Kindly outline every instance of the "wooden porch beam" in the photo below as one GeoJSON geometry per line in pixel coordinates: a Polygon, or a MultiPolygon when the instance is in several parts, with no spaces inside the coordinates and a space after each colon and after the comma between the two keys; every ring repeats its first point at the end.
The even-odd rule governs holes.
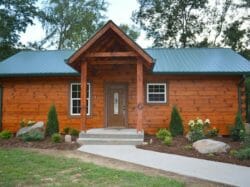
{"type": "Polygon", "coordinates": [[[136,64],[136,61],[134,60],[115,60],[117,61],[113,60],[106,60],[100,61],[102,60],[94,61],[95,60],[88,62],[92,65],[96,65],[109,64],[136,64]]]}
{"type": "Polygon", "coordinates": [[[83,131],[86,131],[87,130],[86,123],[86,106],[87,102],[86,104],[87,90],[87,62],[81,62],[81,127],[83,131]]]}
{"type": "Polygon", "coordinates": [[[137,122],[136,129],[137,127],[137,132],[142,132],[143,113],[144,102],[143,85],[143,65],[142,61],[138,60],[137,65],[137,80],[136,84],[137,98],[137,122]]]}
{"type": "Polygon", "coordinates": [[[100,52],[90,53],[85,56],[86,57],[133,57],[137,56],[135,52],[131,51],[127,52],[100,52]]]}

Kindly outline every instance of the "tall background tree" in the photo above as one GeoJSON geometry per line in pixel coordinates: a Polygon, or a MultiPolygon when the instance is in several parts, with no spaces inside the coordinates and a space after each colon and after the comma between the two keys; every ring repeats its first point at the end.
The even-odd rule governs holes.
{"type": "Polygon", "coordinates": [[[24,47],[19,41],[21,33],[25,32],[28,25],[32,25],[34,22],[34,18],[37,17],[41,17],[42,13],[37,9],[36,4],[37,0],[1,0],[0,3],[0,61],[12,55],[24,47]]]}
{"type": "Polygon", "coordinates": [[[166,46],[171,47],[187,47],[192,45],[195,43],[196,35],[198,35],[202,32],[204,25],[203,21],[201,16],[203,12],[203,10],[206,6],[207,0],[149,0],[138,0],[140,6],[139,10],[135,11],[133,14],[133,20],[141,26],[146,32],[148,38],[153,38],[153,45],[157,47],[162,47],[166,46]]]}
{"type": "Polygon", "coordinates": [[[58,49],[79,48],[84,42],[90,38],[93,34],[103,23],[105,17],[104,14],[105,13],[107,4],[106,4],[105,0],[47,0],[45,10],[46,15],[46,19],[43,21],[43,25],[46,31],[46,36],[42,45],[54,46],[58,49]]]}
{"type": "MultiPolygon", "coordinates": [[[[78,48],[94,34],[106,21],[105,15],[107,6],[106,0],[17,0],[2,0],[0,3],[0,61],[12,55],[21,50],[42,50],[50,48],[67,49],[78,48]],[[26,31],[27,26],[33,25],[36,18],[43,24],[43,29],[45,30],[46,34],[45,38],[40,41],[30,42],[24,45],[20,41],[20,35],[26,31]]],[[[120,26],[123,31],[133,39],[136,40],[141,32],[134,26],[130,26],[126,24],[121,24],[120,26]]]]}
{"type": "Polygon", "coordinates": [[[140,35],[140,33],[139,29],[135,26],[134,25],[130,26],[127,24],[120,24],[119,26],[124,32],[125,33],[132,39],[135,41],[137,40],[140,35]]]}
{"type": "Polygon", "coordinates": [[[249,20],[250,11],[249,0],[171,0],[138,0],[139,5],[139,9],[135,11],[132,16],[133,20],[140,25],[142,29],[146,31],[147,37],[153,39],[153,46],[158,47],[230,47],[246,57],[246,58],[250,58],[250,45],[249,41],[250,33],[249,35],[250,18],[249,20]]]}
{"type": "Polygon", "coordinates": [[[249,59],[250,59],[250,49],[247,48],[247,46],[249,46],[250,31],[248,28],[248,30],[241,27],[242,26],[242,22],[238,21],[236,21],[230,24],[229,24],[223,32],[223,43],[227,46],[231,47],[234,50],[238,52],[242,55],[249,59]]]}

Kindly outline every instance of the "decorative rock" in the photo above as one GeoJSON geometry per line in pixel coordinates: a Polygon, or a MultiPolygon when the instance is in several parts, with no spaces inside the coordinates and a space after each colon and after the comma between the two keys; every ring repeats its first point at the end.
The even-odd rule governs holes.
{"type": "Polygon", "coordinates": [[[210,139],[202,139],[204,140],[199,140],[193,143],[193,148],[197,150],[199,152],[203,154],[216,153],[218,153],[227,152],[227,151],[230,147],[229,145],[223,142],[217,141],[210,139]]]}
{"type": "Polygon", "coordinates": [[[40,132],[44,135],[42,136],[45,136],[44,123],[45,122],[40,121],[31,126],[21,128],[16,134],[16,138],[17,137],[21,136],[25,134],[29,134],[35,132],[40,132]]]}
{"type": "Polygon", "coordinates": [[[191,141],[190,134],[190,132],[188,132],[185,137],[190,141],[191,141]]]}
{"type": "Polygon", "coordinates": [[[67,143],[71,143],[72,141],[71,135],[65,135],[65,142],[67,143]]]}
{"type": "Polygon", "coordinates": [[[153,139],[151,138],[149,142],[149,144],[152,144],[153,143],[153,139]]]}

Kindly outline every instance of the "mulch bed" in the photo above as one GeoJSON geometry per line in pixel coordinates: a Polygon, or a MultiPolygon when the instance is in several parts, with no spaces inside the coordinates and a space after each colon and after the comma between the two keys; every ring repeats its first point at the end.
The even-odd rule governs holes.
{"type": "MultiPolygon", "coordinates": [[[[14,137],[7,140],[4,140],[0,139],[0,148],[21,148],[19,147],[30,148],[47,149],[66,150],[75,150],[81,146],[79,144],[75,142],[71,143],[67,143],[63,142],[59,143],[54,143],[52,142],[50,137],[48,137],[41,141],[38,141],[26,142],[19,138],[14,137]]],[[[63,139],[64,141],[64,136],[63,139]]]]}
{"type": "MultiPolygon", "coordinates": [[[[145,141],[148,142],[152,139],[152,144],[144,145],[138,145],[137,148],[138,148],[155,151],[159,152],[176,154],[191,157],[209,160],[223,162],[235,164],[239,165],[248,166],[250,167],[250,160],[240,160],[232,156],[228,153],[208,154],[202,154],[198,152],[190,146],[192,145],[185,137],[181,136],[173,138],[173,141],[171,146],[167,146],[163,144],[161,140],[158,140],[155,136],[149,135],[145,135],[145,141]]],[[[237,150],[243,146],[240,142],[235,142],[231,141],[231,139],[227,137],[217,137],[212,139],[216,140],[221,141],[226,143],[230,145],[231,149],[229,150],[237,150]]]]}

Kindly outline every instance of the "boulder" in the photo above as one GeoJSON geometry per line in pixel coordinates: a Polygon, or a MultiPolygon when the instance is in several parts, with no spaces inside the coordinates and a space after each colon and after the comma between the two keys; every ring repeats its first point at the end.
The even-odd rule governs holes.
{"type": "Polygon", "coordinates": [[[71,135],[65,135],[65,142],[67,143],[71,143],[72,141],[71,135]]]}
{"type": "Polygon", "coordinates": [[[227,144],[223,142],[217,141],[210,139],[201,139],[203,140],[199,140],[193,143],[193,148],[197,150],[199,152],[203,154],[216,153],[228,152],[226,151],[231,148],[230,147],[228,144],[227,144]]]}
{"type": "Polygon", "coordinates": [[[17,137],[19,137],[25,134],[29,134],[35,132],[41,132],[43,135],[44,137],[45,135],[44,122],[40,121],[31,126],[21,128],[16,134],[17,137]]]}

